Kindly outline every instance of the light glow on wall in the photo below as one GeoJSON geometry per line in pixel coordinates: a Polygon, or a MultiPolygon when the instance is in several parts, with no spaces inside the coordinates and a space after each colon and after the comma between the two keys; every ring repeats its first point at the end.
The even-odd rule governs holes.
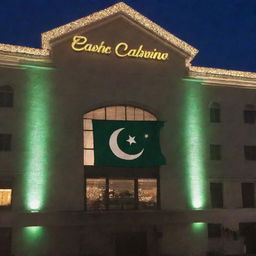
{"type": "Polygon", "coordinates": [[[191,79],[184,79],[185,87],[185,101],[184,105],[185,109],[184,114],[184,135],[185,170],[185,176],[187,188],[189,199],[189,207],[193,209],[203,209],[206,205],[206,177],[204,160],[205,158],[205,130],[203,126],[203,122],[204,118],[203,113],[203,108],[202,104],[203,96],[201,80],[191,79]]]}
{"type": "Polygon", "coordinates": [[[43,230],[43,227],[41,226],[27,226],[29,227],[24,227],[24,230],[27,235],[27,237],[31,238],[36,236],[33,235],[37,234],[41,234],[43,230]],[[31,236],[33,237],[30,237],[31,236]]]}
{"type": "Polygon", "coordinates": [[[26,76],[27,83],[25,100],[25,136],[24,141],[25,145],[24,170],[24,181],[23,179],[24,199],[25,209],[31,211],[39,211],[44,208],[45,204],[47,189],[47,183],[49,168],[49,163],[50,159],[49,155],[49,129],[50,131],[49,116],[50,105],[49,98],[50,94],[49,89],[50,84],[49,79],[49,71],[42,69],[30,67],[32,68],[27,69],[26,76]]]}
{"type": "Polygon", "coordinates": [[[203,222],[195,222],[193,223],[192,224],[192,229],[194,233],[198,233],[203,232],[206,228],[207,224],[203,222]]]}
{"type": "Polygon", "coordinates": [[[44,254],[45,246],[45,241],[46,239],[45,234],[46,228],[42,226],[26,226],[28,227],[23,227],[21,231],[21,236],[23,240],[22,242],[23,248],[23,255],[29,255],[27,256],[38,255],[46,255],[48,254],[44,254]]]}

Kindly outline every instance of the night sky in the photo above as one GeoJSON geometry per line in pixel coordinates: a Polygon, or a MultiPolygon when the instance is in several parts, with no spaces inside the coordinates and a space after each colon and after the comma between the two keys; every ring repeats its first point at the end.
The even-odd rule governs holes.
{"type": "MultiPolygon", "coordinates": [[[[256,72],[256,0],[126,0],[124,2],[145,16],[181,39],[185,41],[199,50],[198,54],[195,58],[192,63],[194,65],[256,72]]],[[[1,0],[0,15],[0,43],[5,43],[39,48],[41,45],[41,33],[52,29],[88,15],[94,12],[108,7],[118,2],[113,0],[13,0],[1,0]]]]}

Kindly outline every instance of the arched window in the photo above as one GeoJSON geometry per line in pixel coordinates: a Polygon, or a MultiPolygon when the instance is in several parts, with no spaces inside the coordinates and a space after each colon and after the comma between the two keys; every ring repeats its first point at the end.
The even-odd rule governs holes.
{"type": "Polygon", "coordinates": [[[159,190],[159,170],[156,168],[143,168],[135,171],[128,168],[112,167],[107,168],[94,166],[93,130],[92,119],[105,120],[118,120],[155,121],[156,117],[150,113],[142,109],[130,106],[110,106],[94,110],[85,114],[83,123],[84,131],[84,163],[85,167],[86,203],[86,209],[90,211],[105,210],[151,209],[159,208],[159,193],[156,192],[159,190]]]}
{"type": "Polygon", "coordinates": [[[0,89],[0,107],[12,107],[13,105],[13,90],[10,86],[6,85],[7,86],[1,86],[0,89]]]}
{"type": "Polygon", "coordinates": [[[245,104],[244,115],[244,123],[253,124],[255,123],[256,115],[256,113],[255,106],[251,104],[247,104],[246,106],[245,104]]]}
{"type": "Polygon", "coordinates": [[[156,117],[150,113],[142,109],[130,106],[109,106],[94,110],[85,114],[84,117],[84,125],[83,123],[84,131],[84,165],[94,165],[94,159],[93,138],[93,134],[92,119],[105,120],[128,120],[133,121],[131,120],[142,121],[155,121],[156,117]]]}
{"type": "Polygon", "coordinates": [[[210,106],[210,122],[217,123],[221,122],[221,108],[219,103],[213,102],[210,106]]]}

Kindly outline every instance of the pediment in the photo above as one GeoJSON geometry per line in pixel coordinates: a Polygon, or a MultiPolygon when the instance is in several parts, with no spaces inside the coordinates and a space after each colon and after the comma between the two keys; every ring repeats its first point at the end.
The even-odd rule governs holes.
{"type": "Polygon", "coordinates": [[[77,35],[83,35],[94,30],[98,30],[104,27],[110,26],[114,23],[118,24],[117,23],[121,21],[128,26],[129,23],[135,30],[142,32],[155,40],[157,40],[174,51],[175,51],[185,59],[186,64],[190,63],[195,56],[197,54],[198,50],[186,43],[148,19],[124,3],[120,2],[106,9],[92,14],[88,16],[72,22],[49,31],[42,34],[42,47],[46,50],[51,51],[52,47],[59,42],[64,41],[72,36],[77,35]]]}

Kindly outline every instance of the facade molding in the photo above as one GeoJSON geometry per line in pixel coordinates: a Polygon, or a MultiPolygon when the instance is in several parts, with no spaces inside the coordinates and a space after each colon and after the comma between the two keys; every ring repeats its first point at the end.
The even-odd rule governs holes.
{"type": "Polygon", "coordinates": [[[236,87],[247,88],[255,89],[256,87],[256,73],[254,72],[246,72],[242,71],[230,70],[214,68],[203,67],[193,66],[189,66],[189,72],[188,74],[189,78],[201,79],[203,80],[203,84],[208,85],[236,87]]]}

